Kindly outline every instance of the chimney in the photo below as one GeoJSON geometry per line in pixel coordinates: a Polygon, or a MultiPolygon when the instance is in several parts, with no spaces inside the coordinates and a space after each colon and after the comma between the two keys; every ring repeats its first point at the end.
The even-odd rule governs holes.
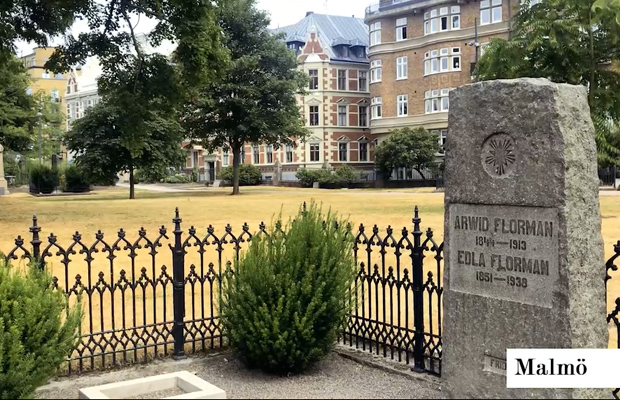
{"type": "Polygon", "coordinates": [[[311,15],[315,13],[313,11],[309,11],[306,13],[306,17],[310,16],[311,15]]]}

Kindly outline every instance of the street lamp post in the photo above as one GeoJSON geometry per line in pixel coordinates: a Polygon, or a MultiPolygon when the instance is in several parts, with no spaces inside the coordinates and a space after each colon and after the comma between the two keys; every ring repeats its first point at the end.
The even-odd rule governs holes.
{"type": "Polygon", "coordinates": [[[37,113],[39,125],[38,140],[38,154],[39,164],[43,163],[42,162],[41,145],[42,147],[41,141],[42,137],[42,120],[41,118],[43,114],[42,113],[42,108],[43,107],[39,106],[39,112],[37,113]]]}

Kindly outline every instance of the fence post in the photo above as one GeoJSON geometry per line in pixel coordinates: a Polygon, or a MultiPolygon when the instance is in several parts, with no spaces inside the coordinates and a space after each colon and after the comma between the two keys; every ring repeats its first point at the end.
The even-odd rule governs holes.
{"type": "Polygon", "coordinates": [[[32,252],[33,261],[37,262],[40,269],[43,269],[43,263],[41,259],[41,253],[40,249],[41,241],[39,235],[41,229],[38,225],[38,220],[36,215],[33,215],[33,220],[32,218],[33,224],[29,230],[32,234],[32,239],[31,243],[33,247],[33,254],[32,252]]]}
{"type": "Polygon", "coordinates": [[[173,294],[174,316],[173,336],[174,340],[174,351],[173,358],[177,360],[185,358],[184,351],[184,326],[185,306],[184,279],[185,275],[184,268],[184,260],[185,252],[182,243],[182,233],[181,224],[182,220],[179,215],[179,210],[177,207],[173,221],[175,227],[174,234],[175,238],[174,247],[171,246],[173,257],[173,294]]]}
{"type": "Polygon", "coordinates": [[[423,251],[421,243],[422,232],[420,228],[419,208],[416,205],[413,219],[414,227],[413,235],[414,239],[414,247],[412,253],[413,280],[414,314],[414,325],[415,331],[414,338],[415,342],[414,351],[414,363],[413,372],[423,372],[427,369],[425,368],[424,349],[424,321],[423,288],[423,251]]]}

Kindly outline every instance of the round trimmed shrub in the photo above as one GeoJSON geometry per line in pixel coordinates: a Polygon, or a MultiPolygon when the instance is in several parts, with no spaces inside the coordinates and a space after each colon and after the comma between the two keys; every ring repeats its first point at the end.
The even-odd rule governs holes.
{"type": "Polygon", "coordinates": [[[275,373],[301,372],[330,352],[337,341],[338,335],[350,314],[350,297],[356,271],[353,253],[353,239],[347,223],[330,212],[324,215],[321,208],[313,203],[306,211],[301,209],[295,219],[289,221],[282,231],[277,228],[278,224],[265,235],[261,233],[253,237],[249,249],[236,264],[234,273],[228,272],[224,284],[222,306],[222,321],[231,346],[237,352],[239,359],[249,367],[275,373]]]}
{"type": "Polygon", "coordinates": [[[0,398],[5,399],[32,398],[36,388],[46,383],[66,360],[79,342],[79,326],[83,315],[80,302],[69,308],[65,293],[54,289],[51,274],[40,270],[33,264],[25,271],[6,265],[0,260],[0,398]]]}

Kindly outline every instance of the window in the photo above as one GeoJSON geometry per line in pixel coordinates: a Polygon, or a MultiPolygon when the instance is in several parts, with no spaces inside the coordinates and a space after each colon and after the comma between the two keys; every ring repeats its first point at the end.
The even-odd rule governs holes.
{"type": "Polygon", "coordinates": [[[42,74],[42,78],[45,79],[50,79],[50,73],[48,72],[43,72],[42,74]]]}
{"type": "Polygon", "coordinates": [[[374,97],[376,98],[372,98],[371,104],[372,103],[371,109],[372,107],[372,119],[375,119],[382,118],[382,97],[374,97]]]}
{"type": "Polygon", "coordinates": [[[197,151],[192,151],[192,167],[194,168],[198,168],[199,164],[199,152],[197,151]]]}
{"type": "Polygon", "coordinates": [[[253,163],[255,164],[259,164],[260,162],[260,155],[259,146],[253,145],[255,146],[252,146],[253,159],[253,163]]]}
{"type": "Polygon", "coordinates": [[[367,162],[369,157],[368,152],[368,143],[366,142],[360,142],[359,145],[359,161],[362,161],[367,162]]]}
{"type": "Polygon", "coordinates": [[[223,156],[223,166],[228,166],[229,164],[229,152],[228,148],[224,148],[226,149],[223,149],[223,153],[222,158],[223,156]]]}
{"type": "Polygon", "coordinates": [[[358,125],[361,127],[367,127],[368,125],[368,107],[366,106],[359,106],[358,109],[359,110],[358,117],[358,125]]]}
{"type": "Polygon", "coordinates": [[[309,88],[311,90],[317,90],[319,89],[319,85],[318,70],[309,70],[310,81],[309,88]]]}
{"type": "Polygon", "coordinates": [[[430,133],[437,135],[439,143],[441,147],[439,153],[443,154],[445,151],[445,146],[447,134],[447,129],[444,129],[440,130],[431,130],[430,133]]]}
{"type": "Polygon", "coordinates": [[[292,163],[293,161],[293,149],[292,145],[286,145],[286,162],[288,163],[292,163]]]}
{"type": "Polygon", "coordinates": [[[398,80],[407,79],[407,57],[398,57],[397,60],[397,74],[396,79],[398,80]]]}
{"type": "Polygon", "coordinates": [[[370,82],[373,83],[377,82],[381,82],[382,78],[382,60],[376,60],[371,62],[371,68],[370,72],[371,72],[370,82]]]}
{"type": "Polygon", "coordinates": [[[427,75],[452,71],[461,71],[461,56],[460,47],[456,47],[454,48],[446,48],[438,50],[434,50],[425,53],[424,70],[424,75],[427,75]]]}
{"type": "Polygon", "coordinates": [[[442,154],[445,150],[445,148],[447,136],[447,129],[442,129],[440,132],[439,140],[440,140],[441,150],[442,154]]]}
{"type": "Polygon", "coordinates": [[[58,89],[51,89],[50,92],[50,97],[52,100],[53,101],[58,102],[60,98],[60,94],[58,89]]]}
{"type": "Polygon", "coordinates": [[[358,71],[358,87],[359,91],[364,92],[368,91],[368,72],[366,71],[358,71]]]}
{"type": "Polygon", "coordinates": [[[347,126],[347,106],[338,106],[338,126],[347,126]]]}
{"type": "Polygon", "coordinates": [[[427,35],[452,30],[456,30],[460,29],[460,6],[453,6],[449,7],[443,7],[430,10],[424,13],[424,34],[427,35]]]}
{"type": "Polygon", "coordinates": [[[481,0],[480,5],[480,20],[481,25],[483,25],[501,22],[502,20],[502,0],[481,0]]]}
{"type": "Polygon", "coordinates": [[[443,89],[439,90],[426,91],[425,95],[425,113],[428,114],[440,112],[445,112],[449,111],[449,93],[451,89],[443,89]]]}
{"type": "Polygon", "coordinates": [[[64,77],[62,73],[58,73],[55,75],[55,79],[64,79],[64,77]]]}
{"type": "Polygon", "coordinates": [[[406,39],[407,39],[407,18],[401,18],[396,20],[396,40],[398,41],[402,41],[406,39]]]}
{"type": "Polygon", "coordinates": [[[319,106],[310,106],[309,109],[309,116],[310,126],[318,126],[319,124],[319,106]]]}
{"type": "Polygon", "coordinates": [[[320,160],[320,155],[319,144],[310,144],[310,161],[313,162],[319,162],[320,160]]]}
{"type": "Polygon", "coordinates": [[[245,148],[244,146],[241,150],[240,159],[240,163],[243,164],[244,164],[246,160],[245,148]]]}
{"type": "Polygon", "coordinates": [[[400,95],[398,96],[397,97],[397,114],[399,117],[408,115],[408,96],[406,95],[400,95]]]}
{"type": "Polygon", "coordinates": [[[338,90],[345,91],[347,90],[347,70],[338,70],[338,90]]]}
{"type": "Polygon", "coordinates": [[[348,157],[348,143],[346,142],[341,142],[343,143],[339,143],[339,161],[347,161],[348,157]]]}
{"type": "Polygon", "coordinates": [[[381,22],[377,22],[370,25],[370,46],[377,45],[381,43],[381,22]]]}
{"type": "Polygon", "coordinates": [[[28,95],[32,95],[33,93],[33,89],[31,88],[27,88],[26,93],[28,95]]]}
{"type": "Polygon", "coordinates": [[[269,164],[273,163],[273,147],[272,145],[268,145],[266,150],[267,156],[267,163],[269,164]]]}
{"type": "MultiPolygon", "coordinates": [[[[68,94],[72,93],[72,90],[75,80],[74,78],[71,78],[68,83],[67,85],[66,94],[68,94]]],[[[74,91],[77,91],[77,87],[76,90],[74,91]]]]}

